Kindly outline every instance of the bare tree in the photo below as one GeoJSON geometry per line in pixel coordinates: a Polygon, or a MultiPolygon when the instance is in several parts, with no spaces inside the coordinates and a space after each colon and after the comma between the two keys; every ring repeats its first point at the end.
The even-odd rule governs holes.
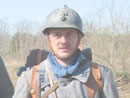
{"type": "Polygon", "coordinates": [[[9,34],[9,27],[5,20],[0,20],[0,55],[3,56],[7,56],[8,54],[8,50],[10,46],[10,42],[11,38],[9,34]]]}

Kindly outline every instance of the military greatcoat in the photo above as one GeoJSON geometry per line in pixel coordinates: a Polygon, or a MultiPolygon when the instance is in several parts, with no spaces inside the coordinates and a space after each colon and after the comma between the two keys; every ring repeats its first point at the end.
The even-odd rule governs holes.
{"type": "MultiPolygon", "coordinates": [[[[53,81],[55,84],[58,80],[59,83],[59,87],[56,90],[57,98],[89,98],[87,88],[86,90],[86,85],[85,85],[88,80],[88,78],[90,74],[91,63],[90,61],[86,61],[83,65],[82,63],[79,68],[74,74],[67,78],[58,78],[54,75],[52,71],[51,72],[53,81]]],[[[95,81],[94,90],[94,98],[119,98],[118,94],[114,80],[112,71],[108,68],[104,66],[100,65],[99,65],[101,73],[102,89],[100,94],[99,95],[97,88],[96,83],[95,81]]],[[[15,98],[31,98],[30,90],[30,86],[32,74],[32,69],[27,71],[26,71],[22,73],[21,77],[19,77],[17,83],[14,96],[12,97],[15,98]]],[[[41,96],[43,96],[45,92],[49,90],[50,86],[48,78],[48,75],[45,69],[45,61],[43,61],[38,67],[38,76],[36,77],[40,78],[41,87],[41,96]]],[[[49,95],[48,98],[54,98],[53,93],[49,95]]],[[[47,66],[49,67],[50,71],[51,69],[49,62],[47,66]]]]}

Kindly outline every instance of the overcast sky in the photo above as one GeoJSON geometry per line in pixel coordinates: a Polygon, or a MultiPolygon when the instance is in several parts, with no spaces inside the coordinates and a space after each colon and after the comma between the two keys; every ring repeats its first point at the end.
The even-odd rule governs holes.
{"type": "MultiPolygon", "coordinates": [[[[50,12],[55,9],[64,5],[65,4],[69,7],[77,11],[81,16],[81,17],[92,16],[98,14],[102,13],[100,12],[106,13],[107,11],[106,5],[107,6],[111,6],[110,1],[113,1],[111,0],[0,0],[0,19],[4,19],[10,21],[8,22],[14,23],[24,19],[26,20],[38,22],[42,23],[50,12]]],[[[127,5],[127,9],[130,5],[130,0],[114,0],[117,2],[114,2],[120,6],[124,4],[125,4],[126,7],[127,5]]],[[[118,10],[118,5],[117,8],[118,10]]]]}

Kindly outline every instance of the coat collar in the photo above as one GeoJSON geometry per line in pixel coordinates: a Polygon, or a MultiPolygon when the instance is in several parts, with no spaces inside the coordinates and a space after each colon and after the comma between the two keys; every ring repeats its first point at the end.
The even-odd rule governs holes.
{"type": "Polygon", "coordinates": [[[90,68],[91,62],[90,61],[86,61],[85,63],[81,65],[81,66],[75,73],[75,75],[74,73],[72,77],[84,83],[86,83],[89,77],[90,73],[90,68]]]}
{"type": "MultiPolygon", "coordinates": [[[[84,83],[86,83],[89,77],[90,73],[90,68],[91,62],[86,60],[85,58],[80,64],[80,66],[78,70],[71,76],[71,78],[76,79],[81,82],[84,83]]],[[[45,64],[46,60],[44,61],[39,65],[38,69],[38,73],[41,78],[41,84],[42,88],[48,85],[49,85],[49,83],[46,71],[45,70],[45,64]]],[[[51,73],[53,78],[53,82],[56,83],[58,80],[56,76],[52,73],[52,70],[51,73]]],[[[49,69],[51,69],[49,63],[48,64],[49,69]]]]}

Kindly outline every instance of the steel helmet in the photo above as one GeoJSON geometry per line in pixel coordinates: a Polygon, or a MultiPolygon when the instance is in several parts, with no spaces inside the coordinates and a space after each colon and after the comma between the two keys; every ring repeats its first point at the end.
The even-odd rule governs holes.
{"type": "Polygon", "coordinates": [[[59,8],[55,10],[47,17],[47,22],[46,20],[45,25],[43,30],[43,34],[47,33],[46,30],[50,28],[73,28],[78,30],[84,35],[82,31],[82,21],[78,13],[72,9],[67,7],[65,4],[64,7],[59,8]]]}

